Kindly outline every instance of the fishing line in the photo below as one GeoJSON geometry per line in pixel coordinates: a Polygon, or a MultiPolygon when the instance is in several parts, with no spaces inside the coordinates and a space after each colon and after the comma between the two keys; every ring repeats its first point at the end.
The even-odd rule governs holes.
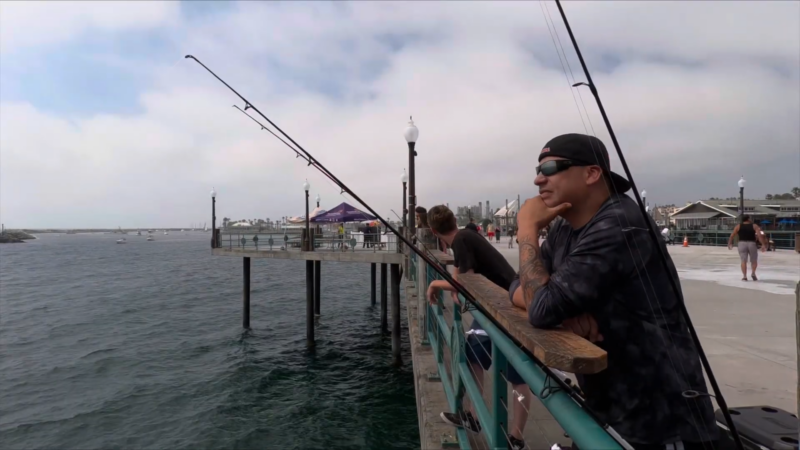
{"type": "MultiPolygon", "coordinates": [[[[556,27],[546,3],[540,1],[539,3],[555,49],[559,57],[566,80],[582,122],[584,129],[588,135],[589,131],[583,118],[584,112],[592,131],[592,135],[597,137],[587,109],[583,100],[580,90],[577,91],[583,107],[583,112],[578,104],[572,84],[576,81],[562,44],[556,27]],[[567,73],[567,68],[569,68],[569,76],[567,73]],[[566,60],[566,67],[563,65],[566,60]],[[572,75],[572,81],[569,80],[572,75]],[[555,44],[557,39],[558,45],[555,44]]],[[[647,303],[654,318],[657,318],[656,312],[639,269],[634,263],[634,267],[642,285],[647,303]]],[[[668,352],[668,357],[673,370],[677,374],[681,375],[681,379],[685,384],[687,378],[685,369],[680,361],[677,366],[680,366],[681,372],[677,370],[676,364],[672,355],[668,352]]],[[[684,400],[690,412],[692,424],[698,431],[699,429],[697,411],[688,400],[684,400]]],[[[627,224],[627,228],[631,228],[630,222],[624,215],[618,212],[614,215],[621,229],[624,228],[620,219],[622,215],[627,224]]],[[[645,266],[645,271],[650,289],[653,291],[653,295],[657,301],[658,296],[648,272],[645,266]]],[[[669,326],[665,323],[666,330],[669,343],[674,349],[675,346],[669,326]]],[[[640,260],[644,267],[644,260],[638,243],[634,238],[634,243],[640,260]]],[[[595,158],[597,165],[602,166],[596,152],[600,149],[596,149],[594,144],[590,139],[589,143],[595,153],[595,158]]],[[[626,238],[625,243],[632,260],[636,260],[632,249],[626,238]]],[[[655,302],[662,319],[666,317],[659,302],[655,302]]],[[[611,196],[611,188],[617,196],[619,193],[613,184],[610,189],[606,184],[606,189],[611,196]]],[[[703,423],[702,414],[700,411],[700,423],[703,423]]],[[[708,427],[704,424],[704,428],[708,431],[708,427]]]]}
{"type": "MultiPolygon", "coordinates": [[[[186,55],[185,59],[192,59],[224,85],[245,103],[245,110],[252,109],[292,143],[298,149],[304,154],[308,163],[326,174],[340,188],[347,193],[357,202],[362,205],[394,234],[412,251],[421,258],[431,267],[460,294],[479,311],[485,315],[488,319],[501,329],[505,329],[472,295],[431,257],[427,255],[404,236],[370,206],[359,197],[320,163],[308,152],[279,127],[262,113],[255,106],[195,57],[191,55],[186,55]]],[[[560,384],[566,394],[576,402],[589,416],[605,430],[609,431],[610,427],[599,418],[576,392],[573,388],[556,376],[555,381],[560,384]]],[[[510,334],[508,336],[516,346],[529,356],[534,363],[546,374],[553,376],[551,370],[510,334]]],[[[614,433],[609,433],[615,440],[621,441],[614,433]]]]}
{"type": "MultiPolygon", "coordinates": [[[[331,177],[331,175],[325,171],[323,171],[291,145],[284,140],[271,130],[249,114],[245,111],[238,107],[238,105],[232,105],[234,107],[260,126],[262,130],[267,131],[289,148],[295,152],[297,158],[300,158],[307,162],[309,166],[314,166],[322,173],[331,181],[335,182],[331,177]]],[[[346,191],[341,190],[340,195],[344,196],[346,191]]],[[[337,184],[333,184],[338,188],[341,188],[337,184]]]]}
{"type": "Polygon", "coordinates": [[[689,330],[693,342],[698,352],[702,364],[714,392],[718,405],[722,412],[738,450],[745,450],[731,417],[728,408],[701,344],[688,312],[678,283],[669,267],[667,256],[659,244],[658,235],[642,201],[628,165],[622,152],[597,90],[564,11],[560,0],[555,0],[557,6],[584,72],[587,83],[577,83],[573,86],[587,85],[594,97],[623,168],[632,188],[634,196],[647,225],[651,237],[658,251],[663,269],[666,271],[672,290],[678,297],[680,310],[689,330]]]}

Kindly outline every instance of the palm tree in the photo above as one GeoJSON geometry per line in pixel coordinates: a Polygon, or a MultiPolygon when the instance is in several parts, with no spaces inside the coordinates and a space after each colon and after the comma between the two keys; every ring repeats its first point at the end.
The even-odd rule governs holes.
{"type": "Polygon", "coordinates": [[[795,187],[791,189],[792,194],[797,198],[800,197],[800,187],[795,187]]]}

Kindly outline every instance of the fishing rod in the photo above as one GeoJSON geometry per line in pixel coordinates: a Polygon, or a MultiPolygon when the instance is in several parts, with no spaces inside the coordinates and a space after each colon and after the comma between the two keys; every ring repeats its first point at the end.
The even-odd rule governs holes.
{"type": "MultiPolygon", "coordinates": [[[[409,239],[404,236],[387,221],[314,158],[313,156],[232,87],[193,55],[186,55],[185,59],[192,59],[224,85],[245,103],[245,110],[252,109],[292,143],[296,149],[281,139],[283,143],[296,152],[298,148],[305,156],[306,161],[330,178],[343,192],[347,192],[353,199],[362,205],[401,240],[408,248],[421,258],[459,293],[470,304],[486,316],[489,320],[502,329],[504,328],[477,300],[438,263],[432,256],[428,256],[425,251],[419,249],[409,239]]],[[[582,397],[578,394],[572,386],[566,383],[515,338],[511,335],[507,336],[524,352],[530,356],[533,362],[571,398],[584,409],[586,413],[619,443],[620,439],[614,430],[605,422],[600,420],[596,413],[589,408],[582,397]]],[[[248,114],[246,114],[263,128],[268,129],[248,114]]],[[[467,304],[462,312],[468,311],[467,304]]],[[[271,133],[276,137],[275,133],[271,133]]]]}
{"type": "MultiPolygon", "coordinates": [[[[243,101],[245,102],[245,110],[252,109],[292,143],[296,148],[304,154],[308,163],[324,173],[344,191],[348,193],[355,200],[361,204],[374,216],[379,220],[410,248],[418,255],[424,259],[426,263],[430,265],[463,296],[468,299],[482,312],[486,312],[475,300],[473,296],[445,270],[441,269],[435,261],[427,256],[412,243],[409,239],[404,236],[348,187],[330,172],[307,151],[251,103],[200,61],[192,55],[186,55],[185,58],[194,60],[227,87],[243,101]]],[[[264,129],[266,127],[259,123],[264,129]]]]}
{"type": "Polygon", "coordinates": [[[572,87],[587,86],[590,90],[595,100],[616,151],[633,191],[634,196],[646,223],[651,237],[658,251],[663,268],[666,272],[672,289],[679,298],[679,307],[682,315],[687,324],[693,342],[698,352],[702,364],[714,392],[714,397],[721,410],[738,450],[744,450],[743,444],[730,414],[728,408],[706,355],[703,349],[686,307],[677,279],[669,267],[667,255],[660,245],[659,238],[653,222],[647,213],[632,176],[600,97],[581,52],[578,44],[571,28],[560,0],[555,1],[581,65],[587,81],[576,83],[572,87]]]}
{"type": "Polygon", "coordinates": [[[289,148],[295,152],[297,158],[300,158],[307,162],[309,166],[315,166],[319,171],[325,175],[330,179],[335,182],[331,176],[327,171],[321,169],[313,162],[310,159],[303,155],[297,150],[271,130],[263,125],[259,121],[243,110],[237,105],[233,105],[233,107],[241,112],[261,127],[261,129],[267,131],[284,144],[289,148]]]}

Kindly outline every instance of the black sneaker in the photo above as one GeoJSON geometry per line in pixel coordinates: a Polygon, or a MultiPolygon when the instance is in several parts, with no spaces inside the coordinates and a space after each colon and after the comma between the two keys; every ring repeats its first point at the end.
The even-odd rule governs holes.
{"type": "Polygon", "coordinates": [[[456,427],[461,427],[473,433],[479,433],[481,430],[480,424],[474,418],[471,413],[467,412],[458,413],[442,412],[440,416],[444,422],[456,427]]]}
{"type": "Polygon", "coordinates": [[[509,436],[509,442],[508,449],[511,450],[523,450],[525,447],[525,442],[512,436],[509,436]]]}

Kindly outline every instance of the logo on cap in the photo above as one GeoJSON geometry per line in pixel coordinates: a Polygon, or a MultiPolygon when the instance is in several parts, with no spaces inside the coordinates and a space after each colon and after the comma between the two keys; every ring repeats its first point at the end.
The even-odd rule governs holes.
{"type": "Polygon", "coordinates": [[[544,148],[543,148],[540,153],[545,153],[550,151],[550,148],[548,147],[544,148]]]}

